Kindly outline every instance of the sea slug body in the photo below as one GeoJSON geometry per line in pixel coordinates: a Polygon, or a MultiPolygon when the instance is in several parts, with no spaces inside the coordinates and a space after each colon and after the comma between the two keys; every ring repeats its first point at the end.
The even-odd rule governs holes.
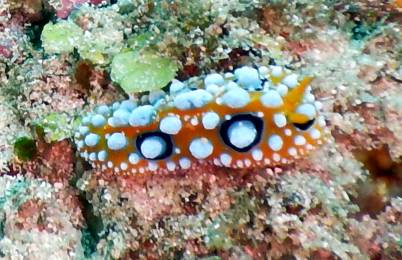
{"type": "Polygon", "coordinates": [[[186,170],[202,163],[211,163],[219,166],[233,168],[245,168],[271,166],[284,164],[306,155],[310,151],[322,143],[324,138],[325,120],[320,114],[321,104],[315,100],[309,85],[311,78],[298,75],[280,66],[262,66],[257,69],[248,66],[244,66],[224,75],[212,73],[204,77],[203,88],[194,89],[185,82],[172,81],[169,95],[151,95],[152,103],[140,105],[134,100],[127,100],[109,105],[101,105],[85,117],[75,136],[77,148],[82,156],[103,173],[133,174],[170,172],[180,169],[186,170]],[[157,98],[161,98],[165,102],[158,102],[157,98]]]}

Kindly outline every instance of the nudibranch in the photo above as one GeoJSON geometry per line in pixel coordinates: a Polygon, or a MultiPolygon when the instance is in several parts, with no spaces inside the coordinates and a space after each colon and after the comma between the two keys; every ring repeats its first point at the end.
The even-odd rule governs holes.
{"type": "Polygon", "coordinates": [[[170,86],[170,93],[166,94],[162,91],[150,93],[147,97],[147,101],[140,105],[133,99],[117,102],[111,105],[101,105],[84,117],[75,137],[77,148],[81,156],[102,172],[124,174],[159,173],[174,171],[178,169],[190,169],[201,163],[211,163],[219,166],[233,168],[245,168],[271,166],[284,164],[304,156],[324,141],[325,120],[319,113],[322,105],[315,98],[309,85],[313,78],[306,76],[302,77],[283,67],[276,66],[262,66],[257,68],[245,66],[224,74],[213,73],[206,76],[197,88],[195,79],[184,82],[173,80],[170,86]]]}

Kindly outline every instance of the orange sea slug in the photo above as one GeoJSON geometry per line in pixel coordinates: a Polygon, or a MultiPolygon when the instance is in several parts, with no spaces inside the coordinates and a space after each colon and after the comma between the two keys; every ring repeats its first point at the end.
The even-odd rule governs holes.
{"type": "Polygon", "coordinates": [[[395,0],[394,3],[397,7],[402,9],[402,0],[395,0]]]}
{"type": "Polygon", "coordinates": [[[175,80],[171,83],[169,96],[150,95],[150,104],[140,106],[133,100],[117,102],[110,106],[102,105],[83,118],[82,124],[76,134],[76,144],[81,156],[88,160],[96,168],[105,173],[136,174],[155,172],[160,173],[195,167],[198,163],[209,162],[219,166],[233,168],[245,168],[280,165],[304,156],[323,141],[324,118],[318,114],[322,104],[316,101],[309,85],[311,77],[301,77],[280,66],[274,66],[254,68],[245,66],[223,75],[213,73],[205,76],[202,88],[197,88],[189,81],[185,83],[175,80]]]}

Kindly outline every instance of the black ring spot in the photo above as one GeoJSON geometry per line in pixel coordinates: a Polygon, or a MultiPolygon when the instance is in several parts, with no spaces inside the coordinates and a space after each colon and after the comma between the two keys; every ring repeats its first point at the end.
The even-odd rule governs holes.
{"type": "Polygon", "coordinates": [[[261,139],[261,137],[263,129],[263,120],[260,118],[251,114],[240,114],[238,115],[232,116],[232,118],[222,123],[220,128],[220,132],[219,132],[222,139],[225,144],[234,150],[238,152],[245,152],[249,151],[252,147],[259,143],[261,139]],[[230,141],[228,134],[229,127],[234,123],[239,121],[250,121],[254,126],[257,132],[256,135],[255,140],[249,145],[243,148],[239,148],[232,144],[230,141]]]}
{"type": "Polygon", "coordinates": [[[314,123],[315,119],[312,119],[304,123],[293,123],[294,126],[298,129],[304,131],[310,128],[314,123]]]}
{"type": "Polygon", "coordinates": [[[164,159],[168,157],[172,154],[173,150],[173,143],[170,135],[160,132],[149,132],[138,135],[136,141],[136,147],[142,157],[148,160],[160,160],[164,159]],[[155,158],[151,159],[146,157],[142,154],[141,148],[141,144],[148,138],[150,138],[151,137],[160,137],[165,143],[166,147],[164,152],[155,158]]]}

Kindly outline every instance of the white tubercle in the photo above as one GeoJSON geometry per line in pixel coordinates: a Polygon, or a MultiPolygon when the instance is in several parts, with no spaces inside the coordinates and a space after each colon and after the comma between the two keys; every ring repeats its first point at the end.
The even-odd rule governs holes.
{"type": "Polygon", "coordinates": [[[280,77],[283,73],[283,68],[280,66],[270,66],[271,70],[271,75],[274,77],[280,77]]]}
{"type": "Polygon", "coordinates": [[[176,134],[180,131],[182,127],[182,123],[180,119],[176,116],[167,116],[160,121],[160,126],[159,126],[161,131],[167,134],[175,135],[176,134]]]}
{"type": "Polygon", "coordinates": [[[310,133],[310,136],[314,139],[319,139],[321,136],[321,132],[315,128],[311,129],[309,133],[310,133]]]}
{"type": "Polygon", "coordinates": [[[192,140],[189,147],[190,152],[195,158],[200,159],[204,159],[211,155],[213,151],[213,146],[211,142],[206,138],[197,138],[193,140],[192,140]]]}
{"type": "Polygon", "coordinates": [[[263,159],[263,154],[261,150],[262,149],[256,149],[252,151],[252,156],[255,161],[259,161],[263,159]]]}
{"type": "Polygon", "coordinates": [[[289,155],[293,156],[293,157],[297,156],[297,152],[296,148],[292,147],[291,146],[288,150],[289,155]]]}
{"type": "Polygon", "coordinates": [[[316,111],[314,106],[312,104],[306,103],[297,107],[296,112],[302,114],[306,115],[309,119],[314,119],[316,115],[316,111]]]}
{"type": "Polygon", "coordinates": [[[206,86],[214,84],[214,85],[221,86],[224,84],[224,79],[220,74],[216,73],[211,73],[213,74],[208,74],[204,80],[204,83],[206,86]]]}
{"type": "Polygon", "coordinates": [[[233,123],[228,129],[228,136],[230,143],[237,147],[238,148],[244,148],[250,145],[255,140],[257,135],[257,131],[253,123],[247,120],[241,120],[243,121],[238,121],[233,123]]]}
{"type": "Polygon", "coordinates": [[[109,149],[114,150],[120,150],[126,147],[128,143],[127,139],[123,133],[113,133],[107,140],[107,145],[109,149]]]}
{"type": "Polygon", "coordinates": [[[294,137],[294,141],[295,145],[300,146],[304,145],[306,144],[306,140],[304,136],[298,135],[294,137]]]}
{"type": "Polygon", "coordinates": [[[151,171],[156,171],[158,168],[158,164],[156,162],[152,161],[151,161],[149,162],[148,163],[148,169],[151,171]]]}
{"type": "Polygon", "coordinates": [[[229,90],[221,97],[222,103],[223,104],[228,106],[232,108],[240,108],[246,106],[250,101],[250,96],[247,90],[237,87],[229,90]]]}
{"type": "Polygon", "coordinates": [[[123,109],[124,109],[130,112],[136,108],[137,107],[137,103],[133,100],[129,99],[130,100],[125,100],[121,102],[120,108],[123,109]]]}
{"type": "Polygon", "coordinates": [[[244,66],[240,68],[239,68],[234,71],[235,76],[237,79],[238,84],[246,88],[256,88],[260,86],[261,82],[260,77],[258,72],[255,68],[248,66],[244,66]]]}
{"type": "Polygon", "coordinates": [[[189,169],[191,166],[191,162],[188,158],[184,157],[183,157],[179,159],[179,164],[182,169],[189,169]]]}
{"type": "Polygon", "coordinates": [[[269,137],[268,142],[269,147],[274,151],[278,151],[281,150],[282,146],[283,146],[283,142],[282,138],[278,135],[274,134],[269,137]]]}
{"type": "Polygon", "coordinates": [[[103,126],[106,122],[106,120],[104,116],[99,114],[94,115],[91,119],[91,122],[94,127],[99,127],[103,126]]]}
{"type": "Polygon", "coordinates": [[[132,126],[144,126],[150,124],[153,120],[156,115],[156,111],[154,107],[150,105],[146,105],[135,108],[132,112],[129,117],[129,124],[132,126]]]}
{"type": "Polygon", "coordinates": [[[284,114],[282,113],[278,113],[274,114],[273,118],[274,122],[277,127],[281,128],[285,126],[286,126],[287,122],[287,120],[284,114]]]}
{"type": "Polygon", "coordinates": [[[114,126],[118,127],[119,126],[124,126],[128,124],[130,113],[125,109],[120,107],[120,108],[113,113],[113,122],[114,126]]]}
{"type": "Polygon", "coordinates": [[[172,161],[168,161],[166,164],[166,166],[169,171],[174,171],[176,167],[176,164],[172,161]]]}
{"type": "Polygon", "coordinates": [[[140,149],[143,156],[148,159],[154,159],[163,154],[166,149],[166,144],[164,140],[161,137],[157,136],[153,136],[146,138],[141,144],[140,149]]]}
{"type": "Polygon", "coordinates": [[[284,96],[288,93],[288,87],[286,85],[282,84],[278,84],[278,86],[276,88],[277,92],[283,97],[284,96]]]}
{"type": "Polygon", "coordinates": [[[89,127],[85,126],[80,126],[79,129],[79,133],[83,135],[87,134],[89,131],[89,127]]]}
{"type": "Polygon", "coordinates": [[[230,166],[232,161],[232,157],[228,154],[226,153],[222,153],[220,156],[220,160],[222,164],[223,165],[227,167],[229,167],[230,166]]]}
{"type": "Polygon", "coordinates": [[[128,164],[126,162],[122,162],[120,165],[120,168],[124,171],[128,169],[128,164]]]}
{"type": "Polygon", "coordinates": [[[84,140],[85,144],[86,145],[90,147],[92,147],[97,145],[100,139],[99,135],[93,133],[89,133],[85,138],[84,140]]]}
{"type": "Polygon", "coordinates": [[[140,158],[138,154],[136,153],[131,153],[128,158],[129,162],[132,164],[137,164],[139,162],[140,158]]]}
{"type": "Polygon", "coordinates": [[[279,106],[283,105],[283,101],[282,98],[278,92],[274,90],[269,90],[265,92],[265,93],[260,99],[261,103],[265,106],[271,108],[279,107],[279,106]]]}
{"type": "Polygon", "coordinates": [[[194,108],[198,108],[202,107],[208,103],[213,99],[213,96],[207,91],[203,89],[198,89],[192,91],[181,93],[176,96],[173,101],[175,107],[181,110],[185,110],[194,108]]]}
{"type": "Polygon", "coordinates": [[[290,74],[286,76],[285,76],[282,81],[282,83],[289,87],[289,88],[293,88],[297,86],[298,84],[298,76],[295,74],[290,74]]]}
{"type": "Polygon", "coordinates": [[[208,112],[204,114],[202,118],[202,123],[204,128],[210,130],[216,128],[216,127],[219,123],[220,118],[218,114],[214,112],[208,112]]]}
{"type": "Polygon", "coordinates": [[[107,152],[104,150],[102,150],[98,152],[98,160],[101,161],[105,161],[107,157],[107,152]]]}

